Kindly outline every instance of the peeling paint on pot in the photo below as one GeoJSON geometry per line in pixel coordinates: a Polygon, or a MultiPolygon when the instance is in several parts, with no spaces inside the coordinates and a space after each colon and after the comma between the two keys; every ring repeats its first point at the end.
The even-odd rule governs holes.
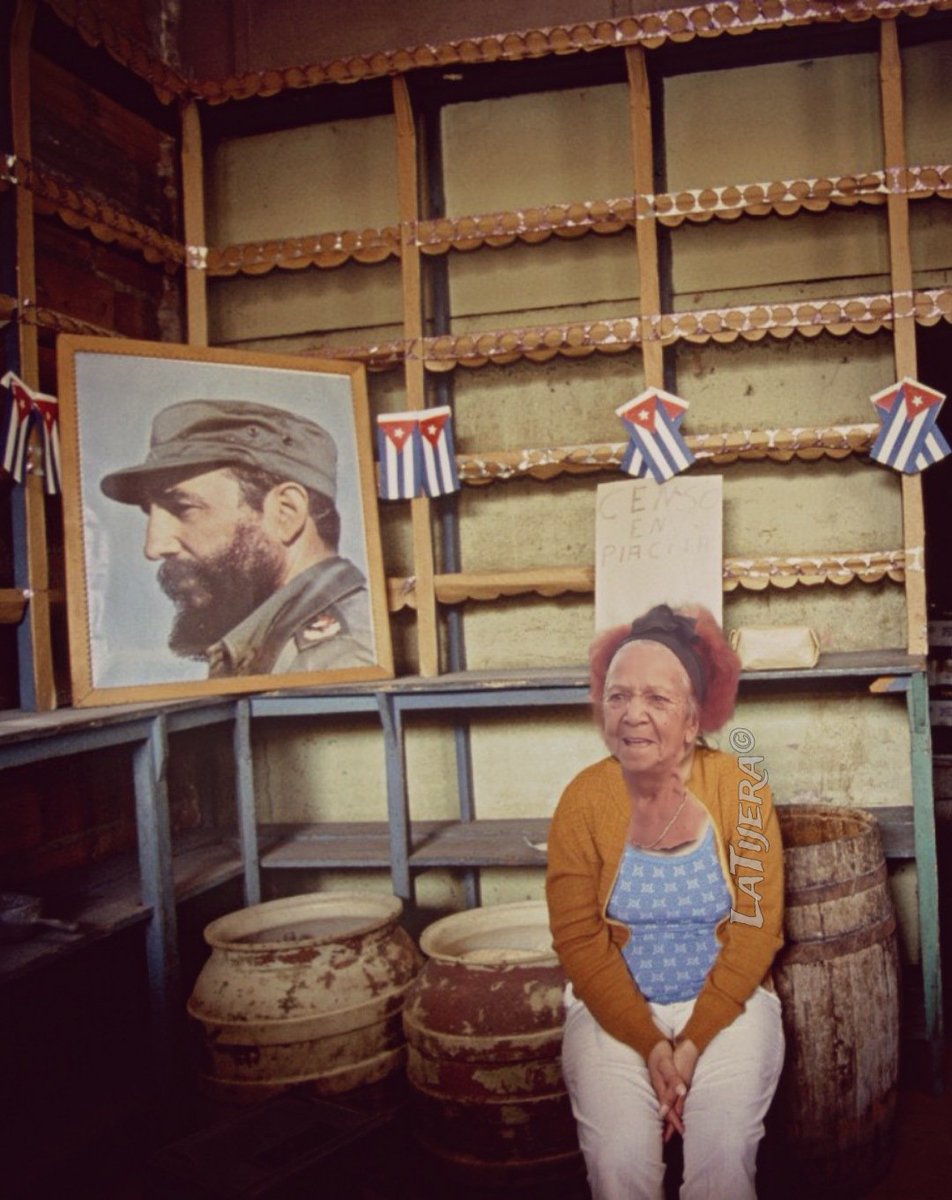
{"type": "Polygon", "coordinates": [[[407,1071],[416,1115],[415,1136],[443,1167],[494,1185],[530,1178],[537,1181],[580,1165],[575,1125],[561,1072],[564,974],[551,945],[546,906],[541,900],[477,908],[445,918],[425,928],[420,940],[427,961],[408,991],[402,1018],[407,1039],[407,1071]]]}
{"type": "Polygon", "coordinates": [[[398,922],[403,906],[398,898],[361,893],[307,894],[251,906],[213,921],[203,932],[212,953],[199,975],[187,1005],[188,1013],[201,1028],[205,1064],[204,1089],[220,1099],[254,1103],[287,1089],[304,1085],[316,1095],[337,1095],[402,1071],[405,1053],[401,1014],[406,991],[422,963],[415,944],[398,922]]]}

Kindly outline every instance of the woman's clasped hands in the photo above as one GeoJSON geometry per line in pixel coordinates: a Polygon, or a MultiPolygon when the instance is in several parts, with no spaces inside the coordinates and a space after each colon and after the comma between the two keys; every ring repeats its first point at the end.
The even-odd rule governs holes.
{"type": "Polygon", "coordinates": [[[659,1115],[664,1123],[662,1141],[667,1142],[675,1132],[684,1134],[683,1114],[685,1100],[691,1085],[698,1056],[698,1050],[692,1041],[686,1040],[676,1045],[667,1040],[661,1040],[652,1048],[647,1061],[649,1076],[659,1102],[659,1115]]]}

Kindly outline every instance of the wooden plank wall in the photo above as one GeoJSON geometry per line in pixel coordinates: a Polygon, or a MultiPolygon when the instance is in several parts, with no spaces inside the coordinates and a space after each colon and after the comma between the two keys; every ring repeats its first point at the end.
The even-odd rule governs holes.
{"type": "MultiPolygon", "coordinates": [[[[95,54],[79,44],[70,70],[59,61],[61,28],[53,17],[53,37],[48,47],[50,13],[32,0],[17,3],[10,45],[10,107],[19,185],[11,190],[16,214],[16,294],[17,372],[28,386],[56,394],[54,348],[57,329],[178,342],[185,337],[181,265],[116,231],[134,224],[172,240],[182,241],[177,137],[135,109],[144,93],[146,108],[160,110],[159,101],[129,74],[129,97],[109,93],[119,72],[121,94],[124,74],[114,64],[82,77],[78,74],[95,54]]],[[[44,497],[41,474],[31,469],[24,486],[26,575],[18,590],[7,573],[0,629],[4,660],[10,664],[8,707],[52,708],[70,702],[63,595],[63,546],[59,500],[44,497]],[[29,586],[25,610],[29,636],[17,639],[14,631],[24,609],[22,587],[29,586]]],[[[30,460],[39,468],[36,434],[30,460]]]]}

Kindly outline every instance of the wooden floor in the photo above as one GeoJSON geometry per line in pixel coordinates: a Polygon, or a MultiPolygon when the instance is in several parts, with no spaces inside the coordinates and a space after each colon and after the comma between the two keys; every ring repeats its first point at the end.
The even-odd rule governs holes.
{"type": "MultiPolygon", "coordinates": [[[[51,1196],[80,1200],[476,1200],[589,1200],[589,1191],[580,1175],[564,1168],[531,1185],[524,1181],[503,1185],[455,1170],[449,1173],[414,1143],[406,1105],[361,1111],[348,1131],[339,1125],[340,1107],[288,1096],[268,1106],[270,1127],[251,1115],[226,1118],[193,1096],[184,1096],[175,1113],[155,1114],[150,1131],[141,1125],[138,1134],[77,1156],[66,1170],[33,1180],[23,1191],[3,1192],[11,1200],[51,1196]],[[165,1142],[158,1132],[164,1122],[173,1133],[165,1142]]],[[[904,1082],[899,1094],[896,1153],[887,1176],[864,1195],[870,1200],[946,1200],[952,1177],[952,1054],[948,1057],[945,1090],[937,1096],[913,1079],[904,1082]]],[[[783,1198],[808,1195],[795,1183],[783,1198]]],[[[780,1200],[777,1194],[761,1189],[760,1200],[780,1200]]],[[[848,1193],[837,1191],[837,1200],[848,1200],[848,1193]]],[[[806,1200],[820,1200],[811,1188],[806,1200]]]]}
{"type": "Polygon", "coordinates": [[[906,1087],[900,1092],[897,1125],[897,1152],[889,1173],[867,1196],[868,1200],[939,1200],[948,1197],[952,1179],[952,1053],[947,1053],[945,1070],[944,1089],[940,1096],[918,1087],[906,1087]]]}

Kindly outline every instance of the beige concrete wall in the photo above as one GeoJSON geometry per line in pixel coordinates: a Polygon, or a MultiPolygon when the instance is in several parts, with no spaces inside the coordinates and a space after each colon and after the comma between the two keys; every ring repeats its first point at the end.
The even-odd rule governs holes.
{"type": "Polygon", "coordinates": [[[633,171],[628,132],[628,94],[625,85],[615,84],[601,87],[539,93],[447,106],[443,115],[446,210],[451,216],[521,209],[541,205],[623,197],[633,191],[633,171]]]}
{"type": "Polygon", "coordinates": [[[317,125],[305,125],[277,132],[225,139],[212,147],[207,160],[206,189],[208,236],[215,245],[300,236],[317,232],[387,226],[396,223],[399,217],[396,181],[396,143],[393,117],[383,116],[317,125]]]}
{"type": "Polygon", "coordinates": [[[854,54],[679,75],[666,81],[664,122],[667,157],[667,188],[671,191],[722,185],[837,176],[875,170],[882,166],[882,140],[878,125],[880,104],[877,55],[854,54]]]}
{"type": "MultiPolygon", "coordinates": [[[[497,212],[628,196],[634,190],[626,86],[609,85],[597,88],[575,89],[453,105],[444,111],[443,136],[447,212],[451,215],[497,212]]],[[[636,313],[638,270],[633,235],[627,234],[568,241],[555,237],[544,245],[451,254],[449,268],[454,329],[484,328],[512,323],[512,313],[520,324],[590,319],[608,312],[636,313]],[[598,311],[586,306],[608,301],[609,308],[598,311]]]]}
{"type": "Polygon", "coordinates": [[[627,232],[609,236],[593,235],[567,241],[556,237],[540,245],[528,246],[520,244],[504,249],[484,249],[450,255],[450,289],[453,317],[451,331],[461,333],[477,330],[597,320],[602,317],[637,315],[639,290],[637,256],[633,235],[627,232]]]}
{"type": "MultiPolygon", "coordinates": [[[[399,219],[394,118],[386,116],[298,127],[273,133],[227,139],[210,148],[206,172],[207,237],[214,246],[292,238],[327,232],[354,231],[395,225],[399,219]]],[[[383,327],[401,332],[402,306],[399,264],[394,261],[372,266],[352,262],[332,271],[274,269],[265,275],[212,279],[209,291],[211,341],[226,344],[319,331],[335,333],[338,344],[372,341],[371,328],[379,338],[383,327]]]]}
{"type": "Polygon", "coordinates": [[[761,288],[765,298],[782,301],[797,297],[790,285],[809,285],[814,296],[852,296],[885,290],[889,264],[888,237],[885,208],[858,207],[854,210],[833,210],[822,214],[800,213],[793,217],[770,216],[741,218],[737,221],[681,225],[672,235],[673,278],[677,311],[732,304],[723,294],[761,288]],[[698,302],[697,292],[712,297],[698,302]],[[749,253],[752,242],[758,246],[756,254],[749,253]]]}
{"type": "Polygon", "coordinates": [[[308,273],[275,269],[265,276],[239,276],[211,281],[209,292],[209,314],[210,336],[214,343],[237,345],[247,341],[320,331],[320,341],[343,346],[365,344],[378,340],[383,329],[400,329],[402,312],[399,265],[395,261],[371,266],[350,262],[330,271],[322,271],[317,281],[308,273]]]}
{"type": "MultiPolygon", "coordinates": [[[[909,164],[940,165],[952,162],[952,88],[948,85],[952,74],[952,41],[908,48],[903,54],[905,119],[908,158],[909,164]]],[[[914,202],[910,213],[913,266],[917,285],[923,287],[948,287],[952,265],[952,203],[948,200],[934,199],[914,202]]]]}
{"type": "Polygon", "coordinates": [[[952,89],[948,86],[952,73],[952,42],[944,41],[906,48],[902,53],[907,154],[909,163],[932,164],[948,164],[952,159],[952,89]]]}
{"type": "Polygon", "coordinates": [[[874,418],[869,396],[890,383],[894,369],[892,340],[888,331],[871,336],[858,333],[839,338],[823,334],[813,338],[793,337],[781,341],[768,337],[753,343],[740,339],[729,344],[681,342],[671,351],[680,389],[691,397],[690,426],[693,431],[710,433],[722,428],[792,428],[816,425],[817,421],[832,424],[865,423],[874,418]]]}

